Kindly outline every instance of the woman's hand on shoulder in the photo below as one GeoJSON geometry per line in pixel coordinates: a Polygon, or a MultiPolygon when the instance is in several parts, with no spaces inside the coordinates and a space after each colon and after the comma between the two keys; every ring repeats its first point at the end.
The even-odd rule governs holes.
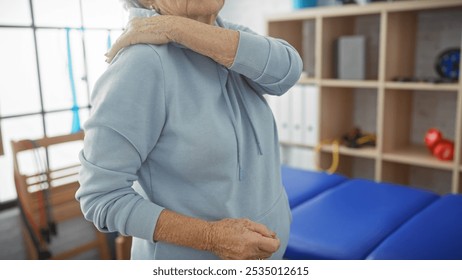
{"type": "Polygon", "coordinates": [[[223,259],[245,260],[266,259],[268,258],[279,249],[280,242],[275,233],[270,230],[265,226],[247,219],[225,219],[211,223],[208,248],[211,252],[223,259]]]}
{"type": "Polygon", "coordinates": [[[106,62],[110,63],[112,60],[120,50],[131,45],[143,43],[150,44],[160,45],[169,43],[173,41],[171,35],[175,21],[176,16],[160,15],[146,18],[138,17],[129,21],[126,28],[110,49],[105,55],[107,57],[106,62]]]}

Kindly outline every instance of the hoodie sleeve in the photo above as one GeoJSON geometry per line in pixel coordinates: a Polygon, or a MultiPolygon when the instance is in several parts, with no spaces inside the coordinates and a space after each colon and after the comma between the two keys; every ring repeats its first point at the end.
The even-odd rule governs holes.
{"type": "Polygon", "coordinates": [[[93,222],[100,231],[119,232],[124,235],[128,235],[152,241],[157,220],[163,208],[145,199],[132,188],[133,182],[138,179],[137,172],[157,142],[166,118],[163,73],[159,56],[155,50],[147,45],[137,45],[126,48],[122,51],[98,81],[92,94],[92,115],[85,125],[84,149],[79,153],[82,166],[79,179],[80,185],[76,195],[86,219],[93,222]]]}
{"type": "Polygon", "coordinates": [[[230,25],[230,29],[238,30],[240,34],[237,53],[233,64],[229,69],[246,77],[250,84],[261,94],[281,95],[288,91],[299,79],[302,71],[303,63],[297,51],[289,44],[286,41],[269,37],[259,35],[247,28],[237,25],[230,25]]]}

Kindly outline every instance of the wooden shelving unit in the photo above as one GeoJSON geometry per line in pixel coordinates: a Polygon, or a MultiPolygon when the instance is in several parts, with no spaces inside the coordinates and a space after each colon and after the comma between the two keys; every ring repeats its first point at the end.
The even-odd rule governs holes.
{"type": "MultiPolygon", "coordinates": [[[[354,149],[341,147],[339,152],[341,159],[338,171],[348,176],[368,178],[395,183],[425,186],[425,176],[433,174],[449,184],[446,190],[437,190],[442,193],[447,192],[462,193],[462,79],[455,83],[439,84],[420,82],[396,82],[395,77],[412,77],[417,74],[417,61],[416,54],[420,44],[416,34],[425,34],[426,30],[422,29],[419,25],[422,14],[432,12],[453,14],[458,12],[462,13],[462,0],[421,0],[384,3],[374,3],[362,6],[352,5],[337,7],[311,8],[278,15],[268,18],[268,31],[270,36],[284,39],[293,45],[299,52],[303,58],[312,57],[309,74],[300,79],[299,84],[306,85],[314,85],[319,87],[319,142],[330,139],[338,139],[349,130],[358,125],[358,115],[365,119],[358,99],[367,98],[372,105],[367,108],[367,121],[374,124],[373,131],[377,136],[377,144],[375,148],[354,149]],[[413,139],[413,135],[426,132],[419,128],[414,106],[424,94],[438,100],[445,97],[449,118],[446,124],[454,134],[444,136],[455,141],[455,160],[448,162],[441,161],[432,156],[423,144],[413,139]],[[334,68],[334,51],[335,41],[342,35],[365,35],[368,41],[366,48],[366,79],[362,81],[336,80],[334,68]],[[308,25],[312,30],[310,39],[313,47],[307,48],[304,28],[308,25]],[[307,49],[312,53],[303,53],[307,49]]],[[[320,157],[320,161],[323,166],[328,166],[332,156],[333,146],[322,146],[320,157]]],[[[314,149],[314,147],[300,143],[284,143],[284,145],[314,149]]],[[[462,47],[462,29],[459,25],[458,40],[458,47],[462,47]]]]}

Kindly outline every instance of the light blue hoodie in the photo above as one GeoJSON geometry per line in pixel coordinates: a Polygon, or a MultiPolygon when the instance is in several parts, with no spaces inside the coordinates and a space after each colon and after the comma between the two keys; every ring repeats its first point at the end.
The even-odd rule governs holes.
{"type": "MultiPolygon", "coordinates": [[[[240,34],[238,49],[234,64],[229,70],[208,58],[177,44],[155,45],[140,44],[126,48],[120,52],[96,84],[92,97],[92,114],[85,126],[84,148],[80,154],[82,166],[80,177],[81,186],[76,195],[86,218],[94,223],[99,230],[134,236],[132,259],[217,259],[212,253],[153,241],[153,234],[159,214],[165,208],[190,216],[212,221],[228,218],[247,218],[265,225],[276,232],[281,241],[281,247],[271,258],[281,259],[287,245],[291,218],[287,198],[281,182],[279,150],[276,126],[270,109],[264,98],[264,94],[281,95],[296,83],[301,73],[302,63],[297,51],[284,41],[258,35],[244,27],[228,23],[219,18],[216,25],[229,29],[238,30],[240,34]]],[[[131,9],[131,16],[152,16],[151,10],[131,9]]]]}

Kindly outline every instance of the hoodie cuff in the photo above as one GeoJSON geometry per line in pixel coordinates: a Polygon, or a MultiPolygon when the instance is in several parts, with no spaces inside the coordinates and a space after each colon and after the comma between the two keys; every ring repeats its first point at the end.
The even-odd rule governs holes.
{"type": "Polygon", "coordinates": [[[126,235],[132,236],[144,239],[150,241],[154,243],[153,237],[156,225],[159,217],[164,208],[160,206],[146,200],[141,199],[136,207],[135,206],[127,220],[126,229],[126,235]]]}
{"type": "Polygon", "coordinates": [[[262,76],[268,63],[269,56],[270,52],[270,43],[265,37],[257,35],[252,34],[247,32],[239,31],[240,36],[239,37],[238,49],[236,55],[233,65],[229,69],[245,76],[252,80],[256,80],[262,76]]]}

